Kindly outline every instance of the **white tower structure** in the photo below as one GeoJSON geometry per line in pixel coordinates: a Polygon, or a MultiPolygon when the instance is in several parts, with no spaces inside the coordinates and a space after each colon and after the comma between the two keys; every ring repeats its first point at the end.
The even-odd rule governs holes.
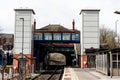
{"type": "Polygon", "coordinates": [[[82,43],[81,41],[81,48],[82,46],[81,51],[82,51],[81,54],[84,54],[85,50],[85,49],[94,48],[99,48],[100,44],[99,33],[99,11],[101,10],[91,9],[83,9],[82,11],[81,9],[82,21],[82,28],[81,39],[82,43]]]}
{"type": "Polygon", "coordinates": [[[84,56],[85,54],[85,50],[88,49],[92,48],[97,49],[100,47],[100,38],[99,34],[100,36],[99,31],[99,11],[101,10],[95,9],[82,9],[80,13],[82,17],[82,23],[81,38],[81,66],[82,68],[83,63],[84,62],[88,59],[85,58],[88,58],[84,56]]]}
{"type": "Polygon", "coordinates": [[[31,50],[32,46],[33,32],[34,17],[34,15],[35,13],[33,9],[15,9],[15,30],[14,45],[14,53],[17,54],[24,52],[22,53],[25,54],[31,54],[32,52],[32,48],[31,50]]]}

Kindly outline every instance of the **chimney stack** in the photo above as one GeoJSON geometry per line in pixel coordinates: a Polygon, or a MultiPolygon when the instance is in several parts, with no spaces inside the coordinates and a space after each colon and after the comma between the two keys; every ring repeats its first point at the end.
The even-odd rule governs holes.
{"type": "Polygon", "coordinates": [[[34,19],[34,32],[36,29],[36,19],[34,19]]]}
{"type": "Polygon", "coordinates": [[[74,18],[72,23],[73,31],[75,30],[75,25],[74,18]]]}

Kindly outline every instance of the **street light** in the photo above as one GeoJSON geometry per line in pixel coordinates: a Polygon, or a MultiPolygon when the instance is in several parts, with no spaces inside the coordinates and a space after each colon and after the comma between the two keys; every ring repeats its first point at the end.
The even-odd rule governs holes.
{"type": "MultiPolygon", "coordinates": [[[[115,30],[116,36],[115,34],[115,39],[117,43],[118,44],[119,43],[119,39],[117,31],[117,24],[118,20],[116,20],[115,23],[115,30]]],[[[117,44],[117,48],[118,46],[117,44]]]]}
{"type": "Polygon", "coordinates": [[[115,22],[115,26],[116,38],[117,36],[117,24],[118,20],[116,20],[115,22]]]}
{"type": "Polygon", "coordinates": [[[26,72],[26,60],[23,54],[24,54],[24,50],[23,52],[24,48],[24,18],[20,18],[21,21],[22,19],[22,52],[20,53],[19,62],[19,70],[20,76],[20,80],[25,80],[26,72]]]}
{"type": "Polygon", "coordinates": [[[23,55],[24,43],[24,18],[20,18],[21,21],[22,19],[22,57],[23,59],[23,55]]]}
{"type": "MultiPolygon", "coordinates": [[[[117,39],[118,45],[117,47],[119,47],[119,36],[117,34],[117,24],[118,20],[116,20],[115,23],[115,30],[117,39]]],[[[113,13],[117,14],[120,14],[120,11],[116,11],[113,13]]]]}

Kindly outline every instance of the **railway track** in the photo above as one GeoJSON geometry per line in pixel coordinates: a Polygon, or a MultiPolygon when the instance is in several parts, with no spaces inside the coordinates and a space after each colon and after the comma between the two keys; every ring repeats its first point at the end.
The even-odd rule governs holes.
{"type": "Polygon", "coordinates": [[[63,65],[61,68],[57,66],[56,67],[54,70],[47,70],[44,72],[43,72],[35,79],[33,80],[61,80],[64,68],[63,69],[63,65]]]}

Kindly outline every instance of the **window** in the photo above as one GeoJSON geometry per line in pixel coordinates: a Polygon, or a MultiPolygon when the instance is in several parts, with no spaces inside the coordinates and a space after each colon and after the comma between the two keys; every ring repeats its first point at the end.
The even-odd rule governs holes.
{"type": "Polygon", "coordinates": [[[63,40],[70,40],[70,33],[63,33],[63,40]]]}
{"type": "Polygon", "coordinates": [[[34,40],[38,40],[38,35],[36,33],[34,36],[34,40]]]}
{"type": "Polygon", "coordinates": [[[73,33],[72,36],[72,40],[79,40],[79,34],[73,33]]]}
{"type": "Polygon", "coordinates": [[[53,39],[56,40],[61,40],[61,34],[59,33],[54,33],[53,39]]]}
{"type": "Polygon", "coordinates": [[[50,33],[45,33],[44,35],[44,39],[47,40],[52,40],[52,34],[50,33]]]}
{"type": "Polygon", "coordinates": [[[38,39],[41,40],[42,40],[42,33],[38,34],[38,39]]]}
{"type": "Polygon", "coordinates": [[[42,33],[38,34],[35,34],[34,37],[35,40],[42,40],[42,33]]]}
{"type": "Polygon", "coordinates": [[[75,40],[79,40],[79,34],[75,34],[75,40]]]}
{"type": "Polygon", "coordinates": [[[72,36],[72,40],[75,40],[75,34],[73,32],[72,36]]]}

